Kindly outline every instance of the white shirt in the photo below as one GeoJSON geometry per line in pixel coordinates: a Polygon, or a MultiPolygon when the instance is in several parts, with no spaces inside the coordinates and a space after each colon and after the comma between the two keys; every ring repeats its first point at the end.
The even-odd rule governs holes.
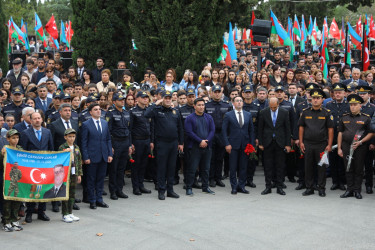
{"type": "Polygon", "coordinates": [[[294,107],[297,95],[293,97],[291,96],[290,98],[293,105],[294,107]]]}
{"type": "Polygon", "coordinates": [[[276,114],[276,118],[277,120],[278,112],[278,107],[276,111],[272,111],[271,109],[271,120],[273,121],[274,112],[276,114]]]}
{"type": "Polygon", "coordinates": [[[67,121],[61,118],[62,121],[64,125],[65,129],[68,129],[67,122],[69,124],[69,128],[73,128],[72,127],[70,120],[67,121]]]}
{"type": "Polygon", "coordinates": [[[234,111],[235,111],[236,116],[238,123],[239,121],[239,115],[241,115],[242,120],[242,124],[243,126],[244,122],[243,110],[238,111],[238,110],[235,109],[234,111]],[[240,114],[237,113],[240,112],[240,114]]]}
{"type": "Polygon", "coordinates": [[[97,129],[97,130],[102,132],[102,127],[100,119],[97,120],[97,119],[92,118],[97,129]],[[97,121],[99,121],[99,127],[98,129],[98,125],[97,121]]]}

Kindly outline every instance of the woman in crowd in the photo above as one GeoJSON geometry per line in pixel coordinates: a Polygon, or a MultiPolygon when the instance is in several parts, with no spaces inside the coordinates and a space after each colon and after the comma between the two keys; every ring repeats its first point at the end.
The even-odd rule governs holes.
{"type": "Polygon", "coordinates": [[[227,81],[227,75],[224,69],[220,69],[219,72],[219,77],[218,81],[221,86],[225,86],[224,85],[227,81]]]}
{"type": "Polygon", "coordinates": [[[261,73],[261,78],[260,83],[259,85],[266,88],[266,89],[270,89],[272,86],[271,86],[269,77],[267,73],[261,73]]]}
{"type": "Polygon", "coordinates": [[[108,69],[103,69],[101,73],[101,81],[96,84],[98,85],[96,85],[98,89],[99,93],[102,92],[108,93],[107,92],[109,87],[116,88],[116,85],[112,82],[110,81],[111,71],[108,69]]]}
{"type": "Polygon", "coordinates": [[[28,97],[25,99],[25,104],[26,104],[31,107],[34,108],[35,108],[35,103],[34,98],[28,97]]]}
{"type": "Polygon", "coordinates": [[[10,93],[11,91],[11,80],[8,78],[4,78],[1,83],[1,88],[9,91],[10,93]]]}
{"type": "Polygon", "coordinates": [[[212,70],[211,77],[212,86],[219,84],[220,84],[219,81],[219,70],[215,68],[215,69],[212,70]]]}
{"type": "Polygon", "coordinates": [[[92,83],[92,79],[93,77],[91,71],[90,71],[86,69],[85,69],[82,74],[81,84],[82,82],[83,86],[88,85],[91,83],[92,83]]]}
{"type": "Polygon", "coordinates": [[[76,82],[78,78],[78,74],[76,68],[74,66],[70,66],[68,69],[68,74],[69,80],[76,82]]]}
{"type": "Polygon", "coordinates": [[[6,89],[2,88],[0,90],[1,91],[3,95],[1,97],[3,106],[4,105],[5,105],[11,102],[10,91],[6,89]]]}
{"type": "Polygon", "coordinates": [[[73,94],[72,96],[71,94],[71,101],[72,109],[78,113],[80,113],[80,105],[81,101],[79,96],[73,94]]]}
{"type": "Polygon", "coordinates": [[[285,76],[282,82],[282,84],[285,88],[286,87],[291,83],[295,83],[296,81],[294,71],[293,69],[288,69],[286,72],[285,76]]]}
{"type": "Polygon", "coordinates": [[[281,75],[281,69],[280,65],[277,64],[272,67],[272,75],[270,77],[270,82],[271,86],[275,87],[279,85],[281,85],[282,80],[281,75]]]}
{"type": "Polygon", "coordinates": [[[365,81],[367,82],[369,86],[372,86],[373,84],[373,73],[370,71],[366,71],[364,74],[365,81]]]}
{"type": "Polygon", "coordinates": [[[323,77],[323,72],[320,70],[316,70],[313,74],[313,75],[315,79],[315,83],[316,83],[321,87],[322,87],[326,86],[327,82],[326,81],[323,77]]]}
{"type": "Polygon", "coordinates": [[[29,85],[30,81],[29,74],[28,76],[25,72],[21,77],[21,84],[24,92],[26,92],[27,86],[29,85]]]}

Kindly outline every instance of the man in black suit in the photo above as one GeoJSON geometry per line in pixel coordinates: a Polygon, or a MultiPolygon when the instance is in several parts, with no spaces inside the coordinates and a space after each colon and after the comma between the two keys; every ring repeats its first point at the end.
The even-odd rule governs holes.
{"type": "Polygon", "coordinates": [[[7,76],[7,78],[9,78],[11,82],[12,88],[16,87],[17,86],[21,86],[21,77],[24,72],[24,71],[22,68],[22,59],[18,58],[17,58],[12,61],[12,63],[13,69],[10,70],[7,76]]]}
{"type": "Polygon", "coordinates": [[[258,132],[259,148],[264,151],[264,170],[265,174],[266,188],[261,194],[264,195],[271,193],[273,175],[276,176],[276,181],[277,193],[281,195],[286,195],[282,188],[285,168],[285,151],[289,153],[291,149],[291,129],[288,111],[279,107],[277,98],[270,98],[268,107],[260,111],[258,125],[258,132]]]}
{"type": "MultiPolygon", "coordinates": [[[[31,122],[31,127],[25,130],[21,133],[20,142],[19,144],[23,147],[24,150],[33,151],[53,151],[53,142],[51,132],[47,129],[41,126],[43,120],[40,113],[35,112],[30,114],[31,122]]],[[[32,223],[32,214],[34,210],[35,206],[35,202],[27,202],[27,208],[25,221],[28,223],[32,223]]],[[[39,203],[38,208],[38,219],[45,221],[49,221],[50,219],[44,212],[46,208],[46,203],[39,203]]]]}
{"type": "Polygon", "coordinates": [[[60,197],[66,197],[66,185],[63,183],[64,181],[65,174],[64,167],[62,164],[58,164],[54,166],[54,185],[50,190],[46,191],[43,197],[44,199],[60,197]]]}
{"type": "Polygon", "coordinates": [[[296,108],[299,103],[301,103],[305,101],[305,99],[301,97],[296,93],[298,93],[298,89],[296,84],[294,83],[292,83],[288,85],[289,101],[294,105],[292,106],[296,108]]]}
{"type": "Polygon", "coordinates": [[[355,87],[360,86],[368,86],[368,83],[361,79],[360,80],[361,73],[360,69],[356,68],[353,68],[352,71],[352,78],[348,79],[349,80],[345,80],[341,83],[344,84],[346,86],[350,85],[348,84],[353,84],[355,87]]]}
{"type": "Polygon", "coordinates": [[[15,129],[20,133],[25,130],[31,127],[31,121],[30,114],[34,113],[35,111],[35,109],[31,107],[26,107],[22,109],[22,119],[23,121],[19,123],[15,124],[13,128],[15,129]]]}

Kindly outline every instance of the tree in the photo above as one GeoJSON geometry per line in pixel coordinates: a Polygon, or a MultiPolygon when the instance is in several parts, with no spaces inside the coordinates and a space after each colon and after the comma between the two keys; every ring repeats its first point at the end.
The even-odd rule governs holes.
{"type": "Polygon", "coordinates": [[[2,51],[2,53],[0,53],[0,67],[5,75],[8,70],[8,62],[7,53],[4,52],[7,51],[8,31],[7,25],[6,27],[4,24],[8,23],[4,13],[3,8],[3,1],[0,1],[0,22],[2,25],[0,25],[0,51],[2,51]]]}

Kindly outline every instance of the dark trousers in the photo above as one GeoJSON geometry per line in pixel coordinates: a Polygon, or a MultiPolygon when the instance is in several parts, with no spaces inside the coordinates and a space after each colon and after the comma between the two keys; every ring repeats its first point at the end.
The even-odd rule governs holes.
{"type": "MultiPolygon", "coordinates": [[[[27,202],[26,205],[27,208],[26,211],[27,214],[32,214],[34,211],[36,204],[35,202],[27,202]]],[[[44,202],[39,202],[38,205],[38,214],[43,214],[46,209],[46,203],[44,202]]]]}
{"type": "Polygon", "coordinates": [[[83,174],[81,178],[81,184],[83,189],[82,191],[83,197],[83,201],[88,200],[87,182],[87,168],[89,167],[86,163],[85,165],[82,161],[82,166],[83,174]]]}
{"type": "Polygon", "coordinates": [[[272,188],[272,181],[276,182],[276,187],[281,188],[283,182],[285,170],[285,155],[284,148],[282,148],[275,142],[277,141],[272,141],[270,145],[264,148],[264,168],[266,187],[268,188],[272,188]]]}
{"type": "Polygon", "coordinates": [[[248,159],[247,168],[247,181],[249,182],[253,182],[253,178],[255,173],[256,167],[258,163],[258,161],[254,159],[248,159]]]}
{"type": "Polygon", "coordinates": [[[151,140],[148,139],[144,140],[134,140],[132,141],[135,148],[135,152],[134,157],[135,162],[133,164],[131,171],[131,177],[133,189],[144,187],[144,183],[143,185],[145,171],[149,160],[148,156],[150,153],[150,141],[151,140]]]}
{"type": "Polygon", "coordinates": [[[338,153],[337,149],[336,149],[329,153],[329,160],[330,172],[332,179],[333,184],[341,185],[345,184],[346,181],[345,176],[345,170],[343,158],[342,159],[339,155],[338,157],[338,153]]]}
{"type": "MultiPolygon", "coordinates": [[[[353,154],[353,158],[351,162],[349,170],[346,174],[347,190],[350,191],[357,192],[361,192],[361,188],[363,177],[364,167],[366,156],[367,151],[368,153],[368,144],[363,144],[356,149],[353,154]]],[[[350,150],[350,144],[343,142],[342,144],[342,148],[344,157],[343,158],[345,166],[347,166],[348,162],[347,158],[349,154],[350,150]]]]}
{"type": "Polygon", "coordinates": [[[368,187],[373,187],[373,178],[374,172],[373,167],[374,151],[368,151],[365,157],[365,186],[368,187]]]}
{"type": "Polygon", "coordinates": [[[305,163],[305,179],[306,187],[309,189],[313,189],[314,185],[314,180],[315,172],[317,172],[317,176],[318,178],[317,182],[319,191],[320,190],[325,190],[326,180],[326,169],[324,165],[322,166],[318,166],[318,164],[320,160],[320,154],[323,152],[327,145],[326,143],[314,144],[309,144],[305,143],[305,157],[304,155],[305,163]]]}
{"type": "Polygon", "coordinates": [[[190,150],[189,148],[190,154],[194,157],[191,157],[189,166],[187,166],[187,170],[186,187],[187,189],[191,189],[195,180],[195,175],[198,168],[199,166],[199,173],[202,180],[202,189],[208,189],[209,175],[211,156],[211,152],[212,154],[211,148],[208,147],[204,148],[200,148],[199,145],[194,144],[190,150]]]}
{"type": "Polygon", "coordinates": [[[209,177],[210,180],[215,180],[217,181],[222,179],[223,164],[225,151],[225,148],[221,142],[221,134],[217,133],[216,132],[213,140],[212,143],[212,153],[210,170],[209,177]]]}
{"type": "MultiPolygon", "coordinates": [[[[190,164],[191,156],[190,150],[185,150],[183,154],[184,158],[183,156],[183,172],[184,180],[183,180],[186,185],[186,183],[188,175],[188,170],[191,163],[190,164]]],[[[197,173],[194,175],[197,176],[197,173]]]]}
{"type": "Polygon", "coordinates": [[[305,184],[305,163],[304,154],[302,157],[301,154],[302,154],[299,148],[297,148],[296,151],[296,160],[298,172],[298,183],[303,184],[305,184]]]}
{"type": "Polygon", "coordinates": [[[88,199],[90,203],[101,202],[103,201],[102,196],[104,185],[104,179],[106,175],[107,166],[107,162],[103,160],[101,162],[95,163],[90,163],[87,167],[87,185],[88,199]]]}
{"type": "Polygon", "coordinates": [[[65,215],[72,214],[73,207],[75,200],[75,195],[77,180],[77,175],[72,175],[70,176],[69,189],[69,199],[66,201],[62,201],[62,215],[65,215]]]}
{"type": "MultiPolygon", "coordinates": [[[[229,162],[229,154],[225,151],[224,154],[224,171],[223,169],[224,175],[227,175],[228,177],[230,169],[229,162]]],[[[223,149],[225,150],[225,148],[223,149]]]]}
{"type": "Polygon", "coordinates": [[[168,193],[169,192],[173,191],[174,178],[175,166],[176,161],[177,153],[178,142],[176,141],[169,142],[158,140],[156,145],[157,151],[157,157],[156,155],[157,162],[157,174],[158,192],[165,192],[166,189],[168,193]]]}
{"type": "Polygon", "coordinates": [[[296,154],[295,152],[291,152],[287,154],[286,155],[286,173],[287,177],[291,179],[295,177],[296,176],[297,166],[296,158],[296,154]]]}
{"type": "Polygon", "coordinates": [[[112,146],[114,150],[113,160],[111,164],[109,166],[108,164],[109,180],[109,190],[111,194],[117,192],[121,192],[125,183],[124,179],[125,173],[125,169],[128,162],[128,158],[129,150],[130,143],[128,138],[127,138],[123,140],[112,140],[112,146]]]}
{"type": "Polygon", "coordinates": [[[230,182],[232,189],[232,190],[236,190],[239,188],[243,189],[244,188],[245,188],[246,181],[247,167],[248,156],[244,153],[244,148],[240,147],[242,148],[236,149],[232,149],[230,154],[229,155],[229,166],[230,178],[230,182]],[[238,178],[238,183],[237,180],[237,176],[238,178]]]}

